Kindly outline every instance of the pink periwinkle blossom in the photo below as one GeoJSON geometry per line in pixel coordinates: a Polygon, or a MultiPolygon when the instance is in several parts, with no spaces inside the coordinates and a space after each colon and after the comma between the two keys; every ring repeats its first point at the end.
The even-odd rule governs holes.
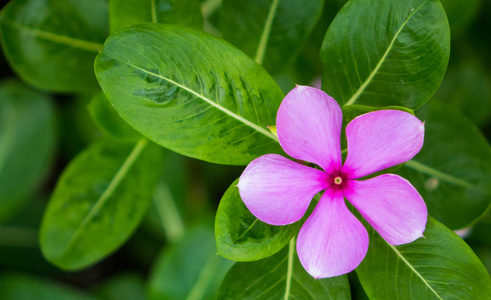
{"type": "Polygon", "coordinates": [[[297,238],[297,253],[304,268],[315,278],[323,278],[341,275],[354,270],[362,261],[367,253],[369,241],[365,227],[347,208],[345,198],[356,208],[367,222],[392,246],[411,242],[422,236],[427,222],[427,207],[417,191],[406,179],[394,174],[385,174],[364,180],[360,178],[407,161],[419,152],[422,147],[424,138],[424,123],[411,114],[396,110],[380,110],[358,116],[347,125],[346,134],[348,151],[346,160],[343,165],[340,142],[342,125],[342,110],[335,100],[322,91],[311,87],[297,86],[284,99],[277,113],[277,132],[280,145],[288,155],[298,160],[309,162],[319,166],[321,170],[304,165],[276,154],[264,155],[251,162],[240,177],[238,185],[240,195],[247,208],[260,220],[271,225],[286,225],[300,220],[307,210],[312,199],[318,193],[325,190],[313,212],[302,226],[297,238]]]}

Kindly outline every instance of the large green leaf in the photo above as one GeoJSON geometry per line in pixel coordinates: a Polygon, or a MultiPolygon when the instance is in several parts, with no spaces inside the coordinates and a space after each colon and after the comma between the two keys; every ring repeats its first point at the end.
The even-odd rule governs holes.
{"type": "Polygon", "coordinates": [[[365,291],[370,299],[390,300],[397,299],[444,299],[475,300],[491,298],[491,280],[485,268],[466,243],[454,233],[443,225],[430,217],[424,234],[426,238],[421,238],[412,243],[399,246],[393,246],[384,241],[373,229],[369,229],[370,246],[366,257],[356,271],[365,291]]]}
{"type": "Polygon", "coordinates": [[[94,96],[88,106],[88,110],[92,119],[100,131],[107,136],[122,140],[131,141],[135,141],[143,137],[137,132],[122,119],[114,109],[102,92],[100,92],[94,96]]]}
{"type": "Polygon", "coordinates": [[[30,300],[34,299],[39,300],[94,300],[96,299],[77,290],[60,284],[43,279],[17,273],[5,273],[0,276],[0,294],[2,299],[15,300],[30,300]]]}
{"type": "Polygon", "coordinates": [[[10,216],[18,208],[23,205],[45,175],[54,152],[56,135],[54,110],[48,97],[37,92],[33,91],[16,81],[9,81],[0,82],[0,222],[10,216]]]}
{"type": "Polygon", "coordinates": [[[224,0],[223,5],[219,12],[218,26],[224,38],[238,47],[269,71],[274,73],[280,71],[293,62],[316,24],[322,12],[323,0],[298,1],[294,0],[252,0],[246,1],[224,0]]]}
{"type": "Polygon", "coordinates": [[[161,172],[161,153],[158,147],[149,143],[145,138],[136,143],[120,144],[109,141],[102,140],[93,144],[74,159],[64,171],[57,184],[44,217],[41,230],[41,245],[43,253],[48,260],[62,268],[70,270],[79,269],[95,263],[115,250],[126,241],[139,224],[152,200],[152,194],[161,172]]]}
{"type": "Polygon", "coordinates": [[[304,270],[299,261],[295,251],[295,244],[292,239],[289,246],[280,252],[273,256],[263,260],[255,262],[237,263],[232,267],[223,281],[219,291],[218,299],[291,299],[351,299],[349,285],[346,275],[325,279],[314,279],[304,270]]]}
{"type": "Polygon", "coordinates": [[[164,250],[157,260],[151,275],[148,291],[149,299],[201,299],[205,300],[210,299],[215,299],[219,285],[232,263],[216,255],[214,243],[213,231],[206,227],[199,227],[189,232],[177,245],[164,250]]]}
{"type": "Polygon", "coordinates": [[[437,219],[452,229],[459,229],[467,226],[482,215],[491,202],[491,147],[476,127],[468,120],[459,113],[437,102],[432,102],[416,114],[421,120],[425,120],[425,144],[420,153],[412,160],[406,163],[404,168],[399,169],[400,174],[409,179],[418,190],[427,204],[429,213],[437,219]]]}
{"type": "Polygon", "coordinates": [[[216,214],[215,229],[215,234],[218,254],[226,258],[236,261],[250,261],[259,260],[272,255],[281,250],[299,230],[300,222],[286,226],[275,226],[264,223],[255,217],[247,208],[241,199],[237,187],[238,179],[228,188],[221,200],[216,214]]]}
{"type": "Polygon", "coordinates": [[[414,109],[429,99],[438,87],[444,75],[449,58],[450,44],[450,35],[448,23],[443,8],[438,0],[412,0],[404,1],[382,0],[353,0],[348,2],[338,14],[327,31],[321,50],[321,59],[323,63],[323,89],[341,104],[349,105],[354,103],[378,106],[400,105],[414,109]]]}
{"type": "Polygon", "coordinates": [[[147,22],[173,24],[198,28],[202,28],[203,20],[201,13],[201,0],[114,0],[110,0],[109,5],[109,16],[111,32],[130,25],[147,22]]]}
{"type": "Polygon", "coordinates": [[[224,41],[205,33],[171,25],[155,24],[139,24],[117,31],[108,38],[101,53],[97,57],[95,67],[97,77],[108,99],[119,113],[129,124],[151,140],[176,152],[199,159],[222,164],[245,165],[258,156],[268,153],[278,153],[282,152],[275,136],[270,133],[266,126],[274,125],[276,112],[283,97],[281,90],[267,72],[238,49],[224,41]]]}
{"type": "Polygon", "coordinates": [[[93,71],[93,63],[98,51],[102,49],[102,44],[108,34],[107,7],[107,2],[103,0],[86,0],[82,1],[62,0],[51,1],[47,0],[12,0],[3,10],[0,17],[0,32],[3,49],[10,64],[20,77],[27,82],[38,88],[52,91],[67,92],[84,92],[88,90],[94,90],[98,88],[93,71]]]}

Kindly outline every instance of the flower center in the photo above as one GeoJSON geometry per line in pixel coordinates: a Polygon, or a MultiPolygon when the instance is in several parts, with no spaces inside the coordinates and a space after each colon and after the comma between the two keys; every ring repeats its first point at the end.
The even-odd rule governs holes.
{"type": "Polygon", "coordinates": [[[341,172],[334,172],[336,173],[330,175],[327,179],[328,186],[333,189],[339,190],[343,190],[346,186],[348,182],[348,179],[346,175],[341,172]]]}

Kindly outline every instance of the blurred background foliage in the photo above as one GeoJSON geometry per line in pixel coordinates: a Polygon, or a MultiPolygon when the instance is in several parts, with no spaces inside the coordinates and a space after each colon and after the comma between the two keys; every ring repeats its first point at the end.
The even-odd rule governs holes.
{"type": "MultiPolygon", "coordinates": [[[[144,221],[127,243],[109,257],[87,269],[76,272],[65,272],[48,263],[41,254],[38,237],[41,220],[49,198],[59,176],[69,161],[91,143],[102,136],[87,109],[93,94],[56,94],[43,92],[31,87],[34,97],[41,97],[52,114],[43,134],[53,135],[42,165],[36,180],[22,178],[18,180],[26,183],[16,205],[11,205],[7,214],[0,214],[0,298],[9,299],[49,299],[144,299],[147,295],[152,298],[184,298],[189,281],[184,276],[196,277],[202,270],[202,264],[213,264],[217,279],[210,279],[208,297],[213,297],[220,281],[230,264],[226,261],[208,262],[207,257],[214,254],[214,245],[188,239],[190,235],[205,237],[213,234],[212,227],[219,200],[230,184],[240,175],[242,168],[207,163],[166,151],[162,177],[144,221]],[[198,265],[197,270],[190,266],[189,272],[176,275],[169,274],[173,260],[179,260],[188,255],[195,258],[190,264],[198,265]],[[169,220],[164,217],[165,211],[178,210],[175,220],[169,220]],[[155,282],[155,275],[168,280],[166,288],[155,282]],[[204,255],[195,255],[196,249],[204,255]],[[169,203],[174,203],[175,207],[168,207],[169,203]]],[[[451,54],[447,72],[441,85],[431,101],[437,101],[461,112],[480,129],[489,142],[491,138],[491,41],[488,36],[491,31],[491,1],[477,0],[441,0],[448,17],[452,33],[451,54]]],[[[295,84],[320,85],[321,63],[319,57],[319,51],[327,28],[345,1],[341,0],[325,0],[321,18],[290,68],[273,75],[284,91],[289,91],[295,84]]],[[[472,227],[459,232],[491,272],[491,211],[472,227]]],[[[204,2],[205,30],[220,36],[216,26],[219,1],[210,0],[204,2]]],[[[0,74],[2,82],[11,81],[15,76],[3,56],[0,59],[0,74]]],[[[353,299],[362,299],[366,297],[355,277],[350,275],[353,299]]],[[[0,180],[16,175],[0,173],[0,180]]],[[[39,122],[34,117],[21,122],[39,122]]],[[[9,1],[1,1],[2,7],[9,1]]]]}

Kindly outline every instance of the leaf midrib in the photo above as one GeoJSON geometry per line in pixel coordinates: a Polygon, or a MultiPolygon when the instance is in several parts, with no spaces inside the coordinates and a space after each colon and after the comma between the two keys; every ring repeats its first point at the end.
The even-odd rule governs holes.
{"type": "Polygon", "coordinates": [[[147,139],[143,138],[138,141],[124,162],[118,170],[107,187],[97,200],[80,224],[75,232],[72,236],[67,245],[63,253],[67,253],[67,252],[75,242],[79,236],[100,210],[107,201],[112,195],[119,185],[123,180],[142,152],[148,143],[147,139]]]}
{"type": "Polygon", "coordinates": [[[185,86],[159,74],[154,73],[145,69],[141,68],[130,63],[114,57],[107,54],[103,52],[100,53],[103,54],[113,59],[123,63],[131,67],[139,70],[145,73],[162,79],[176,86],[177,87],[190,93],[226,114],[240,122],[250,127],[260,133],[277,142],[278,142],[277,137],[267,130],[252,122],[248,120],[243,117],[236,114],[226,108],[206,97],[185,86]]]}
{"type": "Polygon", "coordinates": [[[396,247],[386,242],[387,244],[402,261],[419,277],[423,282],[433,293],[438,299],[443,300],[440,296],[426,280],[412,265],[398,250],[396,247]]]}
{"type": "Polygon", "coordinates": [[[150,0],[151,2],[151,13],[152,23],[158,23],[156,8],[156,6],[155,1],[157,0],[150,0]]]}
{"type": "Polygon", "coordinates": [[[238,237],[234,240],[233,239],[232,244],[234,244],[240,239],[245,236],[246,233],[250,231],[259,220],[259,219],[256,218],[252,224],[238,237]]]}
{"type": "Polygon", "coordinates": [[[434,168],[421,163],[413,159],[414,160],[407,161],[404,165],[414,170],[428,175],[434,177],[438,179],[454,185],[463,187],[472,190],[487,194],[490,192],[485,190],[480,187],[466,181],[448,174],[440,171],[434,168]]]}
{"type": "Polygon", "coordinates": [[[409,15],[405,21],[400,27],[392,39],[387,49],[384,54],[381,58],[376,66],[363,83],[347,102],[343,105],[346,106],[354,104],[375,76],[378,71],[381,67],[388,55],[392,49],[395,42],[401,31],[411,18],[426,2],[424,2],[419,6],[409,15]]]}
{"type": "Polygon", "coordinates": [[[270,34],[271,32],[272,26],[276,13],[279,4],[279,0],[274,0],[272,3],[266,19],[257,49],[256,48],[256,53],[254,59],[258,64],[262,65],[264,58],[264,57],[268,43],[270,34]]]}
{"type": "Polygon", "coordinates": [[[160,219],[162,224],[163,229],[167,237],[170,242],[175,242],[183,236],[185,232],[185,228],[178,209],[175,204],[175,200],[167,184],[160,181],[154,194],[153,200],[157,210],[160,219]]]}
{"type": "Polygon", "coordinates": [[[58,34],[41,30],[39,29],[29,27],[19,23],[8,20],[3,19],[1,22],[7,25],[9,25],[21,31],[23,31],[39,38],[67,46],[91,52],[99,53],[99,52],[103,47],[103,45],[98,43],[92,42],[58,34]]]}

